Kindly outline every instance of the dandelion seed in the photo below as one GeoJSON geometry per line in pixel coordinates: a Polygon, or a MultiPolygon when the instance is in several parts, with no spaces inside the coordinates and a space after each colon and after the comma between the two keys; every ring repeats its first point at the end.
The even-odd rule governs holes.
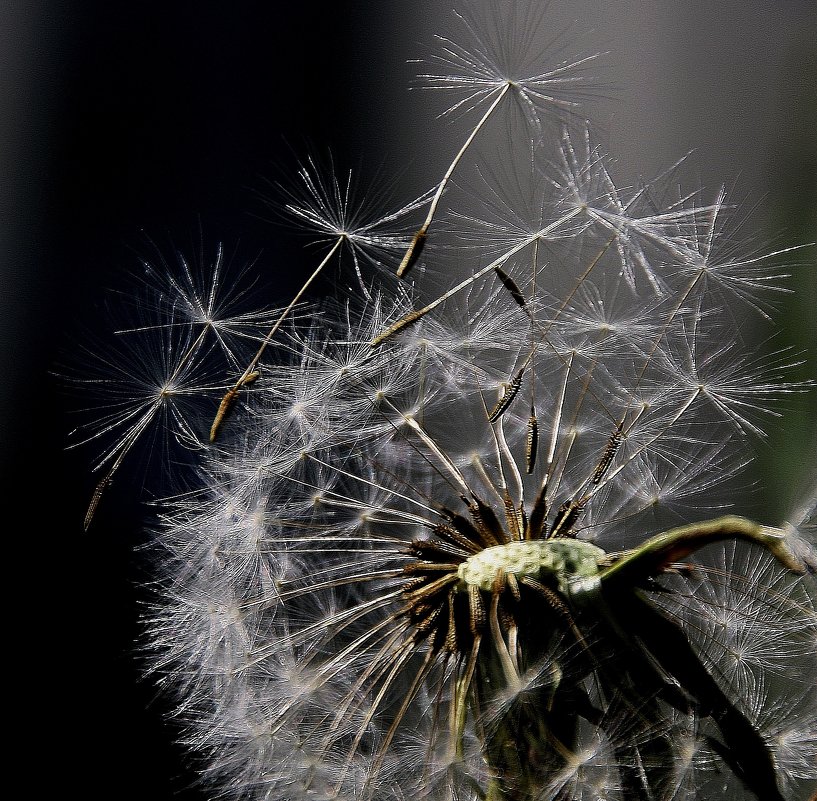
{"type": "Polygon", "coordinates": [[[518,15],[522,7],[515,5],[511,8],[511,19],[504,19],[501,26],[495,28],[497,19],[489,23],[498,37],[484,36],[485,26],[463,14],[456,15],[464,25],[471,42],[466,46],[444,37],[437,37],[444,48],[432,57],[431,62],[434,66],[451,72],[421,74],[427,87],[465,95],[443,113],[447,115],[466,109],[470,111],[485,103],[490,103],[453,159],[435,190],[425,219],[415,234],[397,270],[398,277],[405,277],[420,257],[441,198],[457,166],[478,134],[499,107],[506,96],[514,98],[537,133],[541,137],[540,110],[571,109],[576,106],[577,90],[584,80],[580,69],[595,59],[595,55],[560,64],[551,70],[538,73],[528,72],[530,54],[526,51],[535,40],[535,32],[542,23],[541,11],[534,6],[518,15]],[[503,41],[503,34],[508,31],[523,38],[524,44],[503,41]]]}
{"type": "Polygon", "coordinates": [[[87,531],[103,494],[132,448],[150,438],[164,450],[168,462],[171,437],[184,449],[195,451],[206,447],[197,423],[201,406],[219,387],[220,373],[237,364],[243,349],[257,337],[257,331],[273,314],[247,310],[246,288],[239,273],[227,269],[223,247],[219,246],[212,261],[205,266],[202,252],[192,263],[179,251],[172,269],[155,246],[158,263],[143,261],[142,291],[132,325],[118,327],[115,347],[106,346],[103,353],[86,352],[91,366],[80,383],[91,386],[98,394],[100,410],[74,446],[108,441],[95,467],[107,471],[95,488],[84,522],[87,531]]]}
{"type": "Polygon", "coordinates": [[[236,401],[240,390],[256,380],[259,374],[256,369],[267,347],[285,320],[334,256],[345,246],[351,254],[363,297],[371,299],[362,278],[359,259],[362,255],[377,264],[377,253],[383,254],[402,245],[399,234],[387,231],[387,227],[420,205],[423,199],[414,201],[395,212],[373,219],[367,219],[365,204],[356,203],[352,189],[352,177],[350,173],[345,184],[341,185],[331,172],[327,181],[313,160],[309,159],[308,163],[298,173],[306,194],[305,199],[292,190],[284,190],[289,200],[283,207],[288,214],[316,234],[335,238],[332,246],[286,307],[265,336],[257,352],[236,381],[222,399],[210,429],[210,441],[214,443],[226,414],[236,401]]]}

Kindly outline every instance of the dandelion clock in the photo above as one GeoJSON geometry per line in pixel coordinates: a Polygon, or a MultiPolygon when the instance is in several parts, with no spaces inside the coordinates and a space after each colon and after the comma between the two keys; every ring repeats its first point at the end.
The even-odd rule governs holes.
{"type": "Polygon", "coordinates": [[[119,326],[127,353],[100,366],[136,384],[128,397],[102,399],[108,410],[83,435],[99,447],[99,482],[86,521],[89,526],[112,478],[157,426],[193,462],[174,494],[159,501],[151,563],[155,572],[143,639],[151,678],[170,699],[208,797],[244,799],[460,799],[464,801],[809,801],[817,790],[816,489],[783,519],[766,519],[740,506],[755,450],[785,403],[814,390],[802,367],[813,354],[750,345],[749,323],[774,321],[789,275],[803,266],[807,247],[759,247],[729,190],[702,188],[687,157],[636,183],[620,181],[602,132],[587,120],[587,102],[604,89],[604,59],[596,52],[569,51],[539,4],[511,3],[488,9],[465,5],[418,60],[419,92],[458,131],[425,166],[442,165],[415,197],[374,191],[363,198],[355,175],[330,158],[310,156],[267,197],[276,217],[308,237],[314,259],[299,292],[269,308],[243,289],[247,275],[226,276],[222,249],[193,264],[182,254],[160,267],[137,304],[142,322],[119,326]],[[168,355],[161,382],[142,380],[140,349],[168,355]],[[314,287],[331,274],[344,276],[337,292],[316,300],[314,287]]]}

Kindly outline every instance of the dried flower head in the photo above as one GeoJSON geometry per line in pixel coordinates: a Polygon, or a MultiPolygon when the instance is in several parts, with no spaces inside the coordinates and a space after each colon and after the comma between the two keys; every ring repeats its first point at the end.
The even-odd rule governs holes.
{"type": "MultiPolygon", "coordinates": [[[[557,256],[552,244],[530,236],[439,302],[414,311],[405,295],[383,295],[359,309],[325,307],[319,327],[288,330],[289,362],[264,368],[272,373],[255,390],[255,418],[208,467],[207,487],[166,512],[162,542],[171,561],[170,601],[160,605],[150,627],[169,677],[182,685],[193,745],[214,749],[213,776],[232,777],[239,751],[253,771],[253,792],[265,797],[357,797],[624,798],[708,798],[716,786],[738,798],[784,798],[776,777],[785,761],[770,733],[782,722],[759,719],[752,699],[771,693],[772,676],[786,675],[790,685],[763,709],[785,709],[784,696],[809,697],[808,676],[816,657],[813,588],[796,577],[816,566],[813,551],[793,532],[730,516],[694,523],[701,507],[721,506],[717,486],[740,472],[747,443],[776,399],[802,388],[785,379],[785,366],[725,357],[724,334],[732,320],[713,296],[718,289],[679,263],[693,250],[689,233],[627,231],[635,249],[618,250],[588,225],[557,256]],[[621,264],[622,254],[659,251],[646,300],[621,264]],[[230,710],[230,734],[222,732],[225,703],[230,710]],[[403,759],[422,748],[422,759],[403,759]]],[[[722,200],[693,211],[697,217],[722,215],[722,200]]],[[[783,784],[800,792],[802,778],[793,770],[783,784]]]]}

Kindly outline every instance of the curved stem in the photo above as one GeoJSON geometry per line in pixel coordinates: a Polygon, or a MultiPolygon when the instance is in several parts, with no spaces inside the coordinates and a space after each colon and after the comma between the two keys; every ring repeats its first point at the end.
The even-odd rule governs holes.
{"type": "Polygon", "coordinates": [[[606,585],[625,583],[631,586],[640,580],[655,575],[672,563],[683,559],[700,548],[712,543],[727,540],[741,540],[757,544],[765,548],[785,567],[791,571],[799,574],[806,573],[806,565],[788,544],[786,531],[778,528],[768,527],[739,516],[729,515],[718,518],[678,527],[652,537],[641,545],[626,552],[610,566],[600,572],[600,581],[606,585]]]}

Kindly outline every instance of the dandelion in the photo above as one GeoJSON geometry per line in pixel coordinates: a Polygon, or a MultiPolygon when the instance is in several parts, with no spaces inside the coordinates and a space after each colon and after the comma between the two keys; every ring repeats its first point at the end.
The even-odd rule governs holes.
{"type": "MultiPolygon", "coordinates": [[[[511,403],[492,420],[488,399],[499,392],[518,347],[470,347],[468,361],[452,346],[447,359],[439,341],[458,342],[456,329],[438,340],[434,370],[415,380],[425,355],[415,347],[426,326],[379,349],[365,349],[385,315],[363,313],[336,338],[293,348],[293,370],[320,396],[323,414],[284,427],[287,397],[272,398],[251,446],[245,440],[230,460],[214,462],[209,490],[167,514],[164,545],[184,567],[171,570],[175,600],[152,621],[154,641],[167,644],[166,662],[171,678],[193,654],[197,663],[187,668],[201,685],[187,695],[185,711],[199,732],[213,696],[241,694],[247,733],[263,730],[282,752],[272,760],[288,770],[258,777],[261,795],[365,797],[446,797],[453,787],[467,798],[475,786],[492,798],[589,798],[596,781],[608,797],[649,798],[664,790],[681,755],[673,753],[677,727],[699,726],[709,758],[696,761],[695,776],[727,770],[738,793],[778,799],[772,752],[736,701],[757,686],[732,665],[766,676],[815,660],[808,634],[817,624],[806,589],[770,562],[757,567],[758,547],[767,549],[793,574],[806,568],[783,531],[728,517],[666,531],[629,550],[616,548],[620,530],[651,531],[655,503],[621,475],[659,469],[647,455],[689,433],[684,417],[701,414],[694,405],[630,424],[626,439],[610,408],[630,398],[604,394],[601,364],[586,367],[540,343],[528,369],[539,378],[537,403],[554,414],[540,418],[543,457],[529,477],[522,469],[526,422],[511,403]],[[233,592],[213,610],[219,624],[178,626],[194,605],[180,576],[209,576],[217,554],[220,580],[233,592]],[[725,550],[721,567],[684,561],[705,544],[740,539],[755,543],[745,563],[725,550]],[[422,778],[399,758],[404,741],[426,741],[422,778]],[[327,362],[352,363],[358,353],[358,368],[322,381],[327,362]],[[230,503],[234,522],[224,527],[224,493],[249,505],[246,513],[230,503]],[[249,525],[251,540],[229,532],[249,525]]],[[[520,309],[507,292],[489,296],[493,313],[502,315],[509,340],[515,340],[520,309]]],[[[672,503],[676,510],[696,478],[681,461],[661,465],[677,484],[672,503]]],[[[698,459],[713,468],[712,451],[700,440],[698,459]]],[[[254,753],[256,734],[242,746],[254,753]]]]}
{"type": "MultiPolygon", "coordinates": [[[[734,485],[781,401],[810,387],[788,377],[799,356],[747,357],[732,302],[768,316],[767,294],[778,285],[780,253],[743,255],[726,234],[727,196],[678,190],[679,166],[632,190],[622,189],[586,124],[524,150],[537,190],[521,205],[488,168],[475,212],[449,209],[438,224],[441,247],[426,264],[444,288],[422,281],[415,289],[380,276],[356,296],[315,303],[303,320],[288,316],[309,282],[268,329],[261,318],[251,322],[260,349],[222,401],[224,411],[259,369],[248,411],[213,447],[202,446],[197,486],[163,504],[157,545],[162,566],[146,628],[154,673],[174,696],[187,743],[206,758],[202,777],[217,796],[268,799],[466,799],[524,801],[740,799],[799,801],[815,791],[813,726],[817,705],[809,678],[817,667],[813,502],[779,525],[750,521],[733,510],[734,485]],[[445,253],[469,261],[470,275],[454,280],[445,253]],[[274,360],[264,349],[277,336],[274,360]]],[[[396,270],[402,276],[416,260],[444,188],[473,138],[505,97],[516,97],[531,120],[575,79],[576,60],[546,71],[510,72],[491,30],[468,21],[473,47],[443,39],[438,63],[451,69],[428,80],[467,93],[450,110],[489,106],[433,195],[428,216],[396,270]]],[[[330,247],[313,275],[346,246],[360,277],[363,254],[378,264],[407,245],[390,227],[421,201],[367,223],[358,221],[344,180],[321,180],[311,161],[300,173],[305,199],[285,192],[284,209],[330,247]]],[[[232,328],[196,320],[182,365],[193,366],[205,336],[232,328]]],[[[186,282],[170,282],[179,308],[192,315],[186,282]]],[[[228,345],[228,364],[247,363],[228,345]]]]}

